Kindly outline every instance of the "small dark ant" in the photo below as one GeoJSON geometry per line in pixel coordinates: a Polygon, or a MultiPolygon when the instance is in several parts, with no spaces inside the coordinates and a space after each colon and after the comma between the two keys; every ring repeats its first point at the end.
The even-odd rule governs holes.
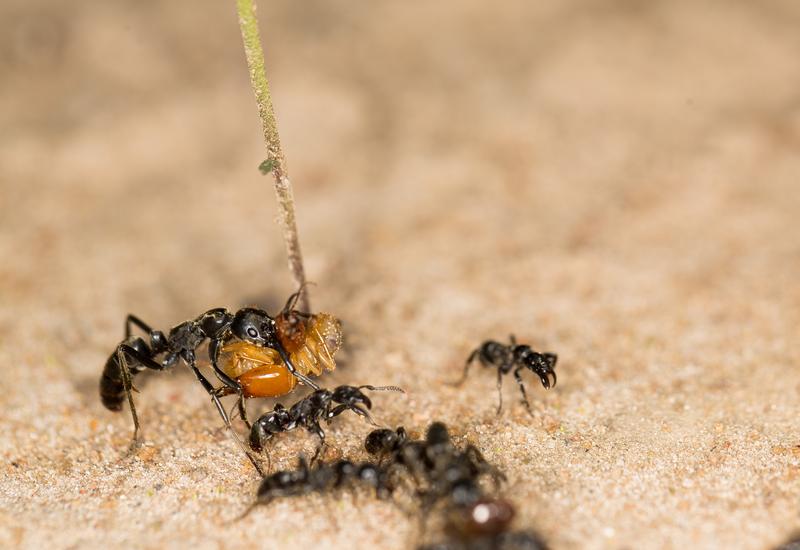
{"type": "Polygon", "coordinates": [[[517,344],[515,336],[510,335],[510,346],[491,340],[486,341],[473,351],[466,361],[462,378],[453,385],[459,386],[466,380],[471,363],[477,358],[483,366],[497,369],[497,387],[499,398],[497,414],[502,411],[502,381],[504,376],[513,370],[513,375],[519,386],[526,407],[530,413],[530,406],[521,375],[521,370],[528,369],[538,376],[544,388],[555,387],[557,380],[555,370],[557,355],[553,353],[539,353],[532,350],[530,346],[517,344]],[[552,384],[549,380],[552,375],[552,384]]]}
{"type": "Polygon", "coordinates": [[[341,488],[358,482],[365,484],[375,489],[376,498],[383,499],[390,497],[394,489],[390,481],[388,471],[379,465],[369,462],[356,463],[346,460],[341,460],[328,464],[319,463],[311,468],[302,456],[297,469],[277,472],[263,479],[257,492],[256,500],[240,517],[247,516],[257,505],[266,505],[281,497],[305,495],[314,492],[320,493],[341,488]]]}
{"type": "Polygon", "coordinates": [[[507,532],[515,514],[514,506],[507,500],[487,497],[479,482],[480,478],[487,474],[491,475],[496,486],[506,477],[485,460],[479,450],[471,444],[461,451],[454,444],[445,423],[435,422],[429,427],[424,440],[412,440],[404,428],[372,430],[365,440],[365,448],[370,455],[378,456],[389,472],[401,467],[411,473],[419,485],[425,486],[418,494],[422,501],[423,523],[430,509],[438,502],[443,502],[446,510],[447,528],[453,537],[451,541],[419,547],[422,550],[545,550],[546,546],[537,535],[526,532],[507,532]]]}
{"type": "MultiPolygon", "coordinates": [[[[189,366],[197,379],[211,398],[226,426],[241,447],[241,442],[232,429],[229,418],[218,397],[231,393],[239,394],[241,403],[243,393],[241,383],[225,373],[218,363],[221,348],[225,342],[231,339],[237,339],[260,348],[270,348],[276,350],[289,372],[305,384],[315,389],[320,387],[295,368],[280,340],[275,321],[266,311],[254,308],[242,308],[234,314],[223,308],[214,308],[193,320],[182,323],[172,328],[166,336],[162,331],[155,330],[134,315],[127,315],[125,326],[125,338],[107,360],[99,384],[99,391],[103,405],[111,411],[120,411],[126,395],[134,424],[134,441],[138,440],[139,422],[132,396],[134,376],[145,369],[160,371],[171,367],[180,359],[189,366]],[[216,389],[196,366],[196,349],[209,340],[208,352],[215,375],[223,384],[222,388],[216,389]],[[132,325],[149,334],[149,343],[142,338],[132,335],[132,325]]],[[[248,455],[255,467],[260,470],[254,459],[248,455]]]]}
{"type": "Polygon", "coordinates": [[[423,510],[428,510],[439,501],[444,500],[461,507],[467,506],[482,499],[483,492],[479,485],[479,478],[490,474],[496,487],[505,480],[505,476],[487,461],[476,447],[470,444],[462,451],[455,447],[445,423],[435,421],[428,429],[424,440],[411,440],[402,426],[395,430],[381,429],[372,431],[365,440],[365,449],[371,454],[377,456],[390,467],[401,467],[411,474],[418,486],[425,486],[418,493],[423,503],[423,510]]]}
{"type": "Polygon", "coordinates": [[[249,437],[250,446],[255,452],[260,452],[268,441],[276,434],[302,427],[319,437],[320,443],[311,461],[313,465],[325,443],[325,434],[319,422],[324,421],[328,422],[348,409],[374,423],[368,411],[372,406],[372,401],[360,390],[365,389],[373,391],[392,391],[405,392],[401,388],[394,386],[384,386],[378,387],[369,385],[355,386],[341,385],[332,390],[318,389],[297,402],[288,409],[281,404],[276,404],[273,410],[264,414],[253,423],[249,437]]]}

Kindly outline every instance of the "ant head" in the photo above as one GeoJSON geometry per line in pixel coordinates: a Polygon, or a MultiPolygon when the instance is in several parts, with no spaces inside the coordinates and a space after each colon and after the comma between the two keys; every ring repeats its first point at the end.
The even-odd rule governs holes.
{"type": "Polygon", "coordinates": [[[365,448],[367,452],[373,455],[379,454],[385,452],[390,452],[402,445],[407,439],[407,433],[403,427],[399,427],[396,431],[389,429],[377,429],[370,432],[365,440],[365,448]]]}
{"type": "Polygon", "coordinates": [[[448,429],[444,423],[440,422],[435,422],[429,426],[426,436],[426,441],[431,445],[449,444],[451,441],[448,429]]]}
{"type": "Polygon", "coordinates": [[[548,389],[555,386],[557,382],[557,376],[554,369],[557,361],[557,355],[549,353],[541,354],[534,353],[528,355],[528,359],[525,363],[525,367],[539,377],[544,388],[548,389]],[[552,375],[552,383],[550,378],[552,375]]]}
{"type": "Polygon", "coordinates": [[[254,308],[242,308],[234,316],[230,328],[234,336],[242,340],[256,345],[262,347],[274,347],[277,340],[276,333],[275,320],[262,310],[254,308]]]}
{"type": "Polygon", "coordinates": [[[480,499],[468,506],[463,512],[463,516],[456,518],[462,532],[466,532],[472,535],[495,535],[507,531],[515,515],[515,509],[509,501],[502,499],[480,499]]]}

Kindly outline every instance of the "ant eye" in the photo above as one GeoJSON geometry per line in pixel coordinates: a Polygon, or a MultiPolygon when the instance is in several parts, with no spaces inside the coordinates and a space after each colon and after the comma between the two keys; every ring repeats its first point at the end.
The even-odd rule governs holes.
{"type": "Polygon", "coordinates": [[[258,335],[258,333],[256,329],[251,327],[247,329],[247,335],[252,338],[256,338],[258,335]]]}

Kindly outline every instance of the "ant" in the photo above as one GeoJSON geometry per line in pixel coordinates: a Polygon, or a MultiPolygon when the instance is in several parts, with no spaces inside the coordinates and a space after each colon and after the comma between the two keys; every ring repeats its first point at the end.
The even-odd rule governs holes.
{"type": "Polygon", "coordinates": [[[372,401],[360,390],[365,389],[373,391],[392,391],[405,392],[401,388],[394,386],[383,386],[379,387],[368,385],[356,386],[341,385],[332,390],[318,389],[297,402],[288,409],[279,403],[275,405],[274,409],[264,414],[253,423],[249,437],[250,448],[259,453],[268,441],[276,434],[293,430],[302,426],[319,437],[320,443],[311,461],[313,465],[325,443],[325,434],[320,424],[322,420],[328,422],[348,409],[374,423],[368,411],[372,406],[372,401]]]}
{"type": "MultiPolygon", "coordinates": [[[[514,506],[507,500],[487,497],[479,484],[479,478],[485,474],[492,475],[496,486],[500,480],[505,480],[505,476],[486,461],[476,447],[469,445],[462,451],[455,447],[445,424],[436,421],[429,428],[424,440],[411,440],[404,428],[373,430],[365,440],[365,447],[368,453],[379,456],[382,464],[389,462],[388,471],[395,467],[401,467],[424,479],[426,490],[418,492],[424,511],[430,510],[437,501],[445,501],[448,530],[455,536],[452,541],[419,547],[420,550],[546,550],[546,546],[537,535],[526,532],[507,532],[515,514],[514,506]]],[[[428,514],[423,513],[423,522],[428,514]]]]}
{"type": "Polygon", "coordinates": [[[266,505],[281,497],[305,495],[314,492],[322,492],[337,489],[360,482],[373,487],[377,498],[384,499],[390,497],[394,489],[390,481],[387,470],[379,465],[370,462],[354,463],[348,460],[341,460],[328,464],[319,463],[311,469],[304,457],[300,456],[297,469],[277,472],[263,479],[258,489],[256,500],[239,518],[246,517],[257,505],[266,505]]]}
{"type": "Polygon", "coordinates": [[[461,380],[452,385],[459,386],[465,382],[471,363],[477,358],[484,367],[497,368],[497,387],[499,398],[497,412],[498,416],[502,409],[502,386],[503,376],[509,373],[513,368],[513,375],[519,386],[526,408],[530,413],[530,406],[521,375],[522,369],[527,369],[538,375],[544,388],[555,387],[557,380],[555,370],[557,355],[553,353],[540,353],[533,351],[530,346],[517,344],[515,336],[510,335],[510,346],[491,340],[486,341],[473,351],[467,359],[461,380]],[[549,380],[552,375],[552,384],[549,380]]]}
{"type": "MultiPolygon", "coordinates": [[[[136,316],[128,314],[125,324],[125,338],[107,360],[99,384],[100,397],[104,406],[113,411],[121,411],[123,400],[127,397],[134,425],[134,441],[138,440],[140,426],[132,396],[134,376],[145,369],[160,371],[170,368],[180,359],[190,368],[199,382],[211,398],[227,428],[241,446],[219,397],[233,393],[240,395],[240,404],[245,392],[242,383],[227,374],[219,365],[220,352],[225,343],[231,340],[242,341],[258,348],[275,350],[290,374],[316,390],[320,388],[295,367],[282,343],[276,320],[263,310],[247,307],[232,313],[223,308],[211,309],[193,320],[186,321],[175,326],[166,335],[161,331],[155,330],[136,316]],[[196,365],[196,351],[207,339],[209,343],[208,352],[215,375],[223,384],[222,388],[216,390],[196,365]],[[148,334],[149,343],[144,338],[131,335],[134,326],[148,334]]],[[[256,469],[260,471],[252,457],[247,454],[256,469]]]]}
{"type": "Polygon", "coordinates": [[[445,500],[454,505],[464,507],[480,500],[484,494],[478,483],[479,478],[487,474],[491,476],[496,487],[505,480],[505,476],[487,461],[474,445],[469,445],[462,451],[455,447],[445,423],[435,421],[428,429],[424,441],[410,440],[404,428],[400,427],[393,431],[388,429],[373,430],[365,439],[365,448],[369,454],[380,456],[382,463],[388,462],[391,467],[401,467],[411,474],[418,486],[425,485],[425,490],[417,491],[423,502],[423,509],[431,509],[439,500],[445,500]]]}
{"type": "MultiPolygon", "coordinates": [[[[321,375],[324,369],[331,371],[336,367],[333,355],[340,349],[342,342],[341,322],[335,316],[325,313],[311,314],[298,311],[295,306],[303,288],[291,295],[283,309],[274,319],[278,339],[298,372],[303,375],[321,375]]],[[[251,429],[243,399],[254,397],[277,397],[291,392],[299,380],[287,370],[278,351],[270,347],[261,347],[244,340],[233,339],[227,342],[220,350],[219,362],[222,370],[241,384],[243,393],[239,394],[238,406],[240,415],[247,428],[251,429]]],[[[236,393],[234,389],[224,386],[217,390],[220,396],[236,393]]]]}

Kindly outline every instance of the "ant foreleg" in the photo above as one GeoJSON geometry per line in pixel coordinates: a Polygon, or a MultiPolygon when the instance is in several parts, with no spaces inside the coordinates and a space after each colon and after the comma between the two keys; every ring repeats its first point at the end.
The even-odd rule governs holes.
{"type": "Polygon", "coordinates": [[[228,415],[219,399],[216,390],[199,370],[196,365],[194,352],[185,352],[182,356],[184,360],[191,369],[205,390],[211,397],[212,401],[216,407],[226,427],[231,435],[238,445],[246,455],[258,473],[264,478],[263,470],[246,448],[234,430],[230,422],[228,415]]]}
{"type": "Polygon", "coordinates": [[[513,372],[514,377],[519,387],[523,397],[523,401],[529,413],[532,414],[526,391],[520,372],[524,367],[521,366],[516,368],[513,372]]]}
{"type": "Polygon", "coordinates": [[[242,420],[246,426],[249,431],[253,427],[249,421],[247,414],[246,404],[244,396],[241,393],[238,398],[238,403],[237,403],[240,416],[242,420]]]}
{"type": "Polygon", "coordinates": [[[325,434],[320,425],[316,422],[310,426],[308,426],[308,430],[315,434],[319,437],[320,441],[314,454],[310,461],[310,465],[314,465],[316,462],[323,448],[326,444],[325,438],[325,434]]]}
{"type": "Polygon", "coordinates": [[[333,418],[341,414],[346,410],[350,410],[367,420],[367,421],[374,426],[379,427],[382,425],[376,423],[369,412],[365,409],[357,405],[349,404],[341,404],[331,410],[327,417],[328,421],[333,418]]]}
{"type": "Polygon", "coordinates": [[[503,373],[502,369],[498,368],[497,375],[497,388],[499,400],[497,411],[497,415],[501,414],[502,409],[503,401],[502,389],[503,373]]]}

